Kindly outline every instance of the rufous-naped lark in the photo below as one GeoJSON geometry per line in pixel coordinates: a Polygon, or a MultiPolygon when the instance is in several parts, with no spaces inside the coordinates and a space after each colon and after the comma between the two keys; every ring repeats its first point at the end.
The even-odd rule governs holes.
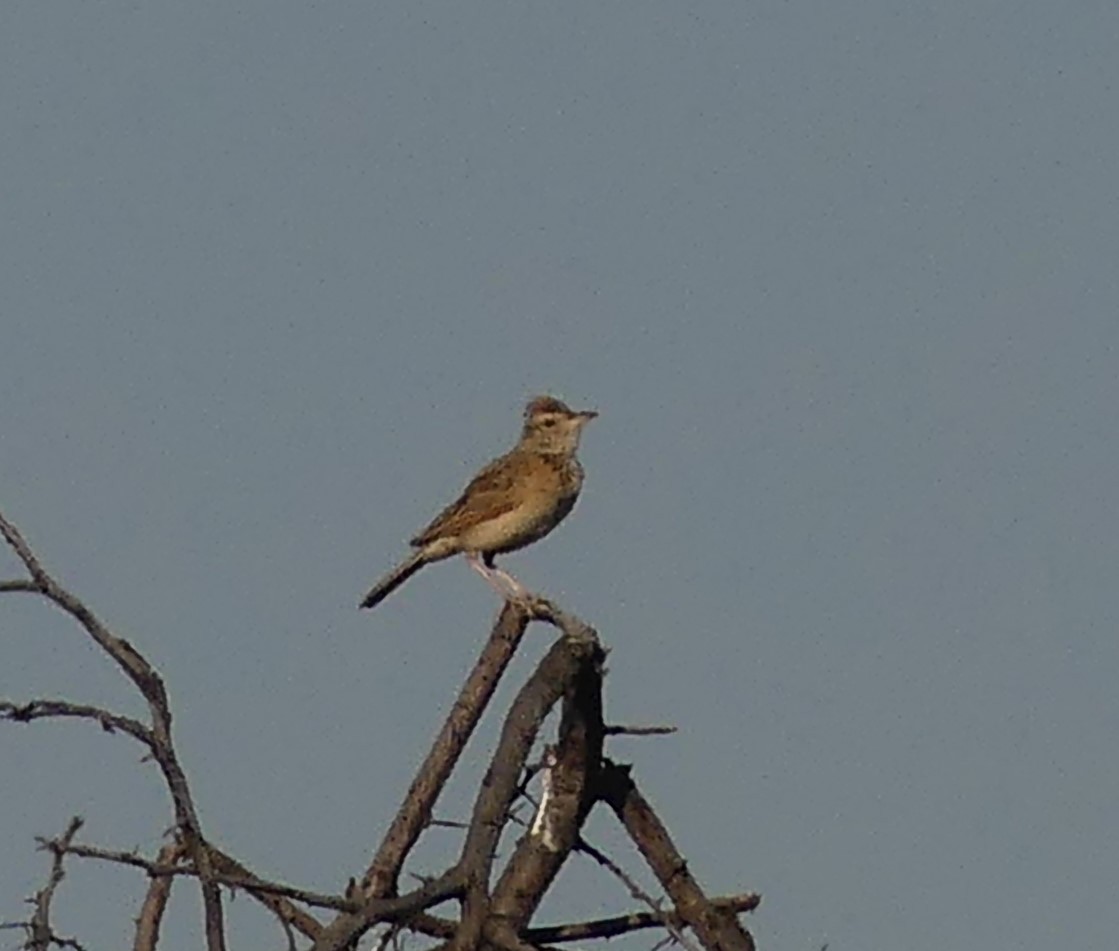
{"type": "Polygon", "coordinates": [[[517,580],[494,565],[494,556],[527,546],[548,534],[571,512],[583,485],[584,471],[576,455],[583,427],[598,415],[595,411],[574,411],[553,396],[536,396],[526,406],[521,437],[512,449],[483,468],[454,503],[447,507],[410,543],[416,551],[377,582],[361,602],[361,608],[373,608],[424,566],[463,552],[473,567],[506,597],[523,598],[529,594],[517,580]]]}

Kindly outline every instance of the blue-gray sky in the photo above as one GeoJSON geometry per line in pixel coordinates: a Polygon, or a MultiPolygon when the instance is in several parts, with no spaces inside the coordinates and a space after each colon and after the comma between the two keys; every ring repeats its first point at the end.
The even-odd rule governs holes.
{"type": "MultiPolygon", "coordinates": [[[[514,439],[524,398],[545,389],[603,413],[584,439],[585,497],[560,531],[506,566],[596,624],[612,649],[607,704],[613,720],[678,724],[672,739],[615,741],[710,891],[761,890],[765,903],[750,922],[762,950],[1108,947],[1114,942],[1119,855],[1116,443],[1119,223],[1119,8],[1110,3],[974,2],[494,4],[10,3],[0,33],[0,196],[0,503],[59,576],[150,657],[170,683],[179,741],[208,830],[254,869],[314,888],[337,889],[363,866],[494,617],[496,597],[459,561],[425,571],[371,615],[354,603],[476,468],[514,439]]],[[[153,770],[126,741],[74,723],[1,729],[0,918],[18,917],[46,867],[32,843],[82,812],[91,841],[154,850],[171,814],[153,770]]],[[[65,696],[137,712],[128,687],[57,613],[12,595],[0,602],[0,696],[65,696]]],[[[60,926],[94,947],[122,946],[143,884],[135,874],[75,864],[58,897],[60,926]]],[[[590,864],[573,862],[542,919],[593,916],[633,907],[623,889],[590,864]]],[[[232,907],[235,948],[276,942],[275,925],[245,899],[232,907]]],[[[493,717],[440,814],[461,818],[492,739],[493,717]]],[[[198,901],[183,889],[170,919],[167,948],[199,947],[198,901]]],[[[414,870],[435,871],[456,840],[437,831],[414,870]]],[[[605,816],[593,839],[640,868],[605,816]]],[[[515,672],[522,678],[551,635],[532,636],[515,672]]]]}

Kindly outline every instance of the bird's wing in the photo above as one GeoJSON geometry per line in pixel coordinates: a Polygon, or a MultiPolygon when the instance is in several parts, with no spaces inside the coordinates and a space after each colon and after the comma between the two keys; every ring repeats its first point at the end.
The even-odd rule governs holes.
{"type": "Polygon", "coordinates": [[[456,536],[478,524],[495,518],[512,510],[521,504],[519,486],[531,461],[529,457],[519,453],[512,452],[493,461],[480,471],[461,493],[457,500],[448,506],[419,534],[410,541],[413,546],[420,547],[440,538],[456,536]]]}

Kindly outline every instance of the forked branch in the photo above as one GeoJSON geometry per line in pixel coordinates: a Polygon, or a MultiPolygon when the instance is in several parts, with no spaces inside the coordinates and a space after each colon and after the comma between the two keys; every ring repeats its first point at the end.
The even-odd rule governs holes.
{"type": "MultiPolygon", "coordinates": [[[[167,785],[186,848],[199,874],[204,906],[208,951],[224,951],[225,945],[221,898],[186,776],[181,766],[171,738],[171,713],[162,679],[144,657],[127,641],[118,637],[78,598],[57,582],[45,568],[14,524],[0,512],[0,533],[23,564],[30,577],[0,584],[1,590],[36,594],[55,604],[76,621],[91,639],[113,660],[146,699],[151,722],[140,730],[133,729],[124,718],[116,718],[116,722],[98,717],[103,725],[121,728],[147,743],[167,785]]],[[[33,719],[34,702],[21,709],[25,720],[33,719]]],[[[60,710],[53,715],[87,715],[74,712],[81,708],[76,705],[70,713],[60,710]]]]}
{"type": "Polygon", "coordinates": [[[708,951],[756,951],[753,939],[729,909],[719,907],[706,896],[690,872],[684,859],[675,846],[667,829],[637,788],[631,777],[629,767],[618,765],[606,760],[601,775],[600,796],[616,814],[659,882],[671,899],[681,920],[691,928],[708,951]]]}
{"type": "Polygon", "coordinates": [[[369,898],[379,898],[394,893],[401,868],[407,855],[431,820],[432,809],[479,721],[526,630],[528,618],[523,609],[512,603],[506,603],[478,660],[463,686],[427,757],[421,765],[398,812],[385,835],[362,881],[362,893],[369,898]]]}
{"type": "MultiPolygon", "coordinates": [[[[605,726],[602,699],[605,652],[591,626],[542,597],[505,604],[478,659],[362,877],[342,895],[321,894],[261,878],[205,840],[171,736],[171,714],[162,678],[132,645],[117,636],[48,573],[17,529],[0,514],[0,530],[29,576],[0,582],[0,592],[37,594],[67,612],[126,675],[147,701],[150,723],[65,700],[0,701],[0,718],[23,723],[45,718],[84,719],[142,742],[159,766],[175,806],[176,836],[155,858],[74,842],[77,825],[47,845],[55,856],[50,883],[36,900],[45,923],[66,855],[140,868],[150,879],[135,931],[134,951],[155,951],[174,878],[198,878],[203,893],[208,951],[225,951],[220,886],[245,890],[278,918],[293,949],[296,931],[313,942],[313,951],[351,949],[376,924],[392,925],[387,942],[400,926],[441,940],[445,951],[531,951],[547,945],[612,936],[662,926],[682,947],[693,948],[686,930],[708,951],[754,951],[753,941],[736,916],[757,906],[756,894],[709,899],[702,891],[654,810],[639,792],[628,770],[603,756],[604,737],[615,735],[658,735],[673,731],[669,726],[605,726]],[[432,812],[532,620],[544,621],[561,632],[518,693],[505,717],[498,742],[476,796],[461,849],[453,865],[408,893],[397,893],[404,864],[424,831],[437,824],[432,812]],[[576,850],[588,852],[620,878],[648,910],[610,918],[533,928],[530,921],[563,865],[576,850]],[[643,892],[623,870],[582,840],[582,827],[598,801],[610,806],[658,879],[672,905],[643,892]],[[498,846],[511,820],[513,803],[536,781],[541,791],[533,820],[497,868],[498,846]],[[540,766],[527,765],[549,711],[563,701],[557,741],[545,748],[540,766]],[[461,903],[459,920],[433,915],[431,910],[450,899],[461,903]],[[317,907],[336,913],[325,925],[308,911],[317,907]]],[[[41,949],[67,941],[28,921],[29,947],[41,949]]]]}

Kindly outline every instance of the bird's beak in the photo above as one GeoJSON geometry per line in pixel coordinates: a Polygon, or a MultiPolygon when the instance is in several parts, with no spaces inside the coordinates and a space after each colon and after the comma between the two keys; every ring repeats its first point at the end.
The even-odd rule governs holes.
{"type": "Polygon", "coordinates": [[[581,411],[576,414],[582,424],[584,424],[598,417],[599,413],[593,410],[584,410],[586,411],[581,411]]]}

